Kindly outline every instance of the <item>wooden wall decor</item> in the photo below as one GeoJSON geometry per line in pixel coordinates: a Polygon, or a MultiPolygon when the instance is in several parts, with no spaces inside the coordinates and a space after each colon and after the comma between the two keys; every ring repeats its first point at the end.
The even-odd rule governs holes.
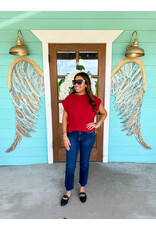
{"type": "Polygon", "coordinates": [[[151,147],[146,144],[143,139],[141,133],[141,126],[140,122],[141,112],[141,108],[143,100],[143,98],[146,86],[146,74],[144,65],[142,61],[138,58],[124,58],[116,65],[112,72],[111,77],[111,94],[116,97],[115,98],[114,104],[119,116],[122,121],[122,126],[120,127],[123,127],[122,131],[126,131],[128,136],[135,134],[135,136],[137,140],[141,145],[143,147],[147,149],[151,149],[151,147]]]}
{"type": "Polygon", "coordinates": [[[8,85],[10,94],[13,104],[15,110],[16,120],[16,130],[15,139],[13,143],[10,148],[4,152],[10,152],[14,150],[20,142],[23,136],[26,137],[31,137],[30,133],[35,132],[35,121],[38,116],[39,109],[41,105],[40,97],[44,95],[44,78],[43,73],[39,66],[32,60],[24,57],[20,57],[12,61],[9,68],[8,77],[8,85]]]}

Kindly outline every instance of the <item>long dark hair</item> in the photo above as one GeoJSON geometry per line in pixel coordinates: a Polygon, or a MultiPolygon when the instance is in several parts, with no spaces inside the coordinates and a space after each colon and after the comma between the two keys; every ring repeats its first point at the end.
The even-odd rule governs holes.
{"type": "MultiPolygon", "coordinates": [[[[95,106],[96,108],[96,103],[93,96],[94,96],[92,91],[91,88],[91,82],[89,77],[87,73],[83,72],[81,72],[77,73],[74,77],[74,81],[77,75],[78,77],[78,75],[82,77],[85,81],[85,84],[87,84],[87,87],[85,87],[85,90],[89,97],[89,102],[93,107],[93,111],[95,111],[96,113],[95,106]]],[[[72,93],[76,93],[75,87],[72,93]]]]}

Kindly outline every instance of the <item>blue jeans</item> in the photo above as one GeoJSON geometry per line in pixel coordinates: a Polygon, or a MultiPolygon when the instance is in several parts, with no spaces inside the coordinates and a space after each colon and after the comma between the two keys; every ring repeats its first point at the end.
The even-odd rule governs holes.
{"type": "Polygon", "coordinates": [[[82,187],[83,187],[87,184],[89,169],[89,163],[90,155],[96,139],[95,130],[93,131],[87,132],[75,131],[71,131],[67,133],[67,135],[70,141],[71,145],[69,145],[70,149],[71,150],[67,150],[66,148],[66,161],[65,180],[65,186],[67,191],[69,191],[73,189],[74,187],[74,174],[76,166],[77,158],[79,150],[80,148],[80,163],[79,182],[82,187]]]}

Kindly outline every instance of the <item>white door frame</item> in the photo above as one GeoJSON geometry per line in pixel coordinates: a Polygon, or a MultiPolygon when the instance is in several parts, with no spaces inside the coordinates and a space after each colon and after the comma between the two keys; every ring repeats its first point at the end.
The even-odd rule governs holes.
{"type": "Polygon", "coordinates": [[[108,162],[108,153],[109,131],[109,118],[110,96],[110,89],[111,75],[112,53],[112,43],[124,30],[31,30],[32,33],[42,42],[43,60],[44,77],[45,91],[46,116],[47,132],[48,159],[48,163],[51,164],[53,163],[53,147],[52,124],[51,97],[50,80],[49,59],[49,55],[48,44],[51,43],[99,43],[106,44],[106,48],[105,83],[105,89],[104,102],[105,108],[108,114],[106,120],[104,121],[103,140],[103,162],[108,162]]]}

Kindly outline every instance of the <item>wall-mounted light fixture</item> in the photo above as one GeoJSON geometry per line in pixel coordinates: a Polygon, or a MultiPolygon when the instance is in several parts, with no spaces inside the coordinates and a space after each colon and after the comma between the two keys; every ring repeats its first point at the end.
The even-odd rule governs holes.
{"type": "Polygon", "coordinates": [[[128,44],[126,48],[126,52],[125,56],[129,58],[133,58],[140,57],[145,55],[144,50],[141,48],[139,48],[138,43],[137,35],[137,31],[134,31],[132,35],[130,44],[129,45],[128,44]],[[132,40],[134,33],[136,33],[136,37],[132,45],[132,40]]]}
{"type": "Polygon", "coordinates": [[[23,39],[21,30],[18,30],[18,36],[16,42],[16,46],[10,48],[9,53],[13,55],[22,56],[28,56],[29,54],[27,47],[23,42],[23,39]],[[21,35],[21,40],[19,34],[19,32],[21,35]]]}

